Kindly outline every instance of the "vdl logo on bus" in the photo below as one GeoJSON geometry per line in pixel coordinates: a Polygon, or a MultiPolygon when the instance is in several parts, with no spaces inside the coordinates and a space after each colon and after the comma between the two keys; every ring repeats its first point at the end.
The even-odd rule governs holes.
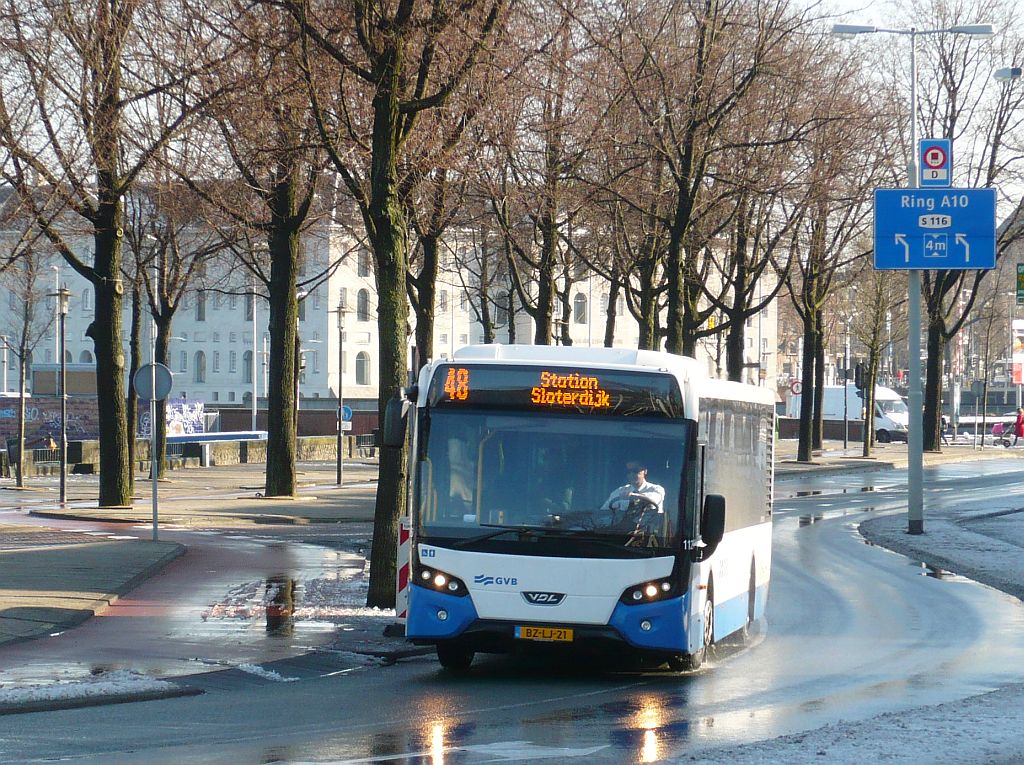
{"type": "Polygon", "coordinates": [[[565,593],[543,592],[535,592],[525,591],[521,594],[527,602],[534,605],[559,605],[565,598],[565,593]]]}

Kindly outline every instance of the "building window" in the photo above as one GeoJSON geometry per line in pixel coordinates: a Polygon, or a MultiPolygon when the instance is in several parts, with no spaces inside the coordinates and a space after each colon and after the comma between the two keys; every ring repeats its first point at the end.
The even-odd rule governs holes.
{"type": "Polygon", "coordinates": [[[215,391],[212,394],[212,400],[215,402],[219,401],[219,392],[215,391]]]}
{"type": "Polygon", "coordinates": [[[206,293],[201,291],[196,296],[196,306],[195,321],[202,322],[206,320],[206,293]]]}
{"type": "Polygon", "coordinates": [[[446,333],[442,333],[439,337],[439,344],[442,345],[447,345],[448,343],[448,336],[446,333]]]}
{"type": "Polygon", "coordinates": [[[465,311],[468,309],[469,298],[468,294],[465,290],[460,293],[460,310],[465,311]]]}
{"type": "Polygon", "coordinates": [[[94,363],[93,357],[90,351],[84,350],[80,355],[79,363],[90,364],[94,363]]]}
{"type": "Polygon", "coordinates": [[[357,295],[357,321],[365,322],[369,320],[369,292],[364,289],[360,289],[357,295]]]}
{"type": "Polygon", "coordinates": [[[447,290],[441,290],[438,295],[438,311],[441,313],[447,312],[448,308],[448,294],[447,290]]]}
{"type": "Polygon", "coordinates": [[[620,295],[617,299],[616,310],[616,314],[620,316],[624,314],[625,303],[624,298],[620,295]]]}
{"type": "Polygon", "coordinates": [[[237,295],[233,294],[229,296],[229,307],[232,311],[236,310],[237,306],[237,295]]]}
{"type": "Polygon", "coordinates": [[[233,332],[229,333],[229,342],[232,343],[236,343],[238,339],[237,333],[236,332],[233,332]]]}
{"type": "Polygon", "coordinates": [[[220,355],[221,355],[219,351],[214,351],[212,357],[212,372],[216,374],[220,372],[220,355]]]}
{"type": "Polygon", "coordinates": [[[585,324],[587,321],[587,299],[585,295],[578,292],[574,299],[573,312],[574,320],[576,324],[585,324]]]}
{"type": "Polygon", "coordinates": [[[94,303],[94,291],[92,287],[88,287],[83,290],[82,299],[82,310],[85,312],[89,312],[93,311],[94,303]]]}
{"type": "Polygon", "coordinates": [[[194,358],[194,364],[193,381],[196,383],[206,383],[206,357],[204,351],[197,351],[194,358]]]}
{"type": "Polygon", "coordinates": [[[243,381],[247,384],[252,384],[253,380],[252,371],[253,373],[252,367],[253,355],[252,351],[246,351],[243,355],[243,381]]]}
{"type": "Polygon", "coordinates": [[[314,351],[308,351],[305,353],[306,359],[306,364],[311,370],[313,374],[317,374],[319,370],[318,363],[318,354],[314,351]]]}
{"type": "Polygon", "coordinates": [[[357,354],[356,363],[356,384],[361,385],[370,385],[370,358],[368,353],[364,351],[357,354]]]}
{"type": "Polygon", "coordinates": [[[339,291],[339,304],[343,311],[348,309],[347,292],[347,288],[342,287],[339,291]]]}
{"type": "Polygon", "coordinates": [[[366,250],[362,250],[358,253],[357,260],[357,272],[359,277],[368,277],[371,275],[370,254],[366,250]]]}
{"type": "Polygon", "coordinates": [[[217,343],[221,342],[220,341],[220,336],[219,332],[213,332],[212,335],[212,342],[217,343]]]}
{"type": "Polygon", "coordinates": [[[305,299],[300,299],[298,302],[298,317],[300,321],[305,321],[306,317],[306,303],[305,299]]]}
{"type": "Polygon", "coordinates": [[[66,350],[65,349],[64,355],[64,359],[65,363],[73,363],[73,356],[71,352],[66,350]]]}
{"type": "Polygon", "coordinates": [[[253,320],[254,304],[254,297],[253,293],[249,292],[245,296],[245,318],[248,322],[253,320]]]}
{"type": "Polygon", "coordinates": [[[229,373],[236,373],[237,369],[237,351],[229,351],[229,373]]]}
{"type": "Polygon", "coordinates": [[[187,372],[188,366],[188,355],[186,351],[182,351],[180,354],[180,359],[179,372],[187,372]]]}

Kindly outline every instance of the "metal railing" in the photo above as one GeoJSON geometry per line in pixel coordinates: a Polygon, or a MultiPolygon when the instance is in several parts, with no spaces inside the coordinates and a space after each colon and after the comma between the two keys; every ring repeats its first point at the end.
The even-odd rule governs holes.
{"type": "Polygon", "coordinates": [[[60,449],[56,448],[52,449],[46,448],[41,449],[37,448],[32,450],[33,460],[34,464],[47,463],[60,463],[60,449]]]}

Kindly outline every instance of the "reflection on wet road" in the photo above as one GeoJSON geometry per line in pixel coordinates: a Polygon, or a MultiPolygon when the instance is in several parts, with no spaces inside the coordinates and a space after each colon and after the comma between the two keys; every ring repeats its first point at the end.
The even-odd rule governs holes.
{"type": "MultiPolygon", "coordinates": [[[[157,576],[123,597],[98,616],[70,632],[50,638],[0,647],[0,683],[9,686],[65,681],[116,669],[128,669],[154,676],[167,677],[246,663],[261,663],[296,655],[331,641],[339,624],[331,604],[352,601],[353,576],[362,576],[365,560],[359,554],[317,545],[214,533],[167,531],[161,537],[188,544],[188,551],[157,576]]],[[[58,533],[59,538],[81,541],[81,533],[58,533]]],[[[100,527],[91,534],[109,534],[100,527]]]]}

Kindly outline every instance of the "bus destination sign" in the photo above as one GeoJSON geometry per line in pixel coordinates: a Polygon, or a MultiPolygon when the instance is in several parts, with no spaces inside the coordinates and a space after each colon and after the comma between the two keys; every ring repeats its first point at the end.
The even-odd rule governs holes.
{"type": "Polygon", "coordinates": [[[557,368],[445,364],[436,370],[429,392],[429,405],[433,407],[450,407],[473,406],[488,408],[561,410],[577,413],[681,417],[684,411],[678,385],[671,375],[640,374],[628,371],[557,368]]]}

